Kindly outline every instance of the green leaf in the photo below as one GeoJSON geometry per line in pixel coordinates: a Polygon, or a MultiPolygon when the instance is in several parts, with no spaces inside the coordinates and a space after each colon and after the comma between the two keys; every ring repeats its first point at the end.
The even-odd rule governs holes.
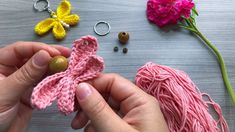
{"type": "Polygon", "coordinates": [[[196,9],[195,4],[193,8],[192,7],[192,12],[190,18],[191,19],[193,24],[196,25],[196,17],[199,15],[196,9]]]}
{"type": "Polygon", "coordinates": [[[192,26],[188,19],[186,18],[184,19],[186,23],[186,27],[187,26],[191,28],[192,26]]]}
{"type": "Polygon", "coordinates": [[[183,25],[182,23],[177,24],[180,26],[178,27],[181,27],[192,32],[197,33],[197,31],[191,27],[183,25]]]}
{"type": "Polygon", "coordinates": [[[192,19],[193,24],[196,24],[195,18],[191,16],[190,17],[191,21],[192,19]]]}
{"type": "Polygon", "coordinates": [[[196,9],[195,4],[194,7],[192,9],[192,14],[196,16],[200,16],[199,15],[196,9]]]}
{"type": "MultiPolygon", "coordinates": [[[[196,23],[195,18],[191,17],[187,20],[189,20],[189,22],[195,25],[196,25],[196,23]]],[[[193,26],[192,25],[192,27],[193,27],[193,26]]]]}

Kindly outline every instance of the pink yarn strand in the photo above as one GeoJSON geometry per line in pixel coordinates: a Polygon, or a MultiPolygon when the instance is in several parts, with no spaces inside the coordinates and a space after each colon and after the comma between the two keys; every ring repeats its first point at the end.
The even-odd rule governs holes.
{"type": "Polygon", "coordinates": [[[187,74],[182,71],[176,70],[166,66],[159,65],[152,63],[148,63],[140,68],[137,73],[135,81],[137,86],[138,86],[145,91],[155,97],[159,101],[161,110],[168,125],[170,131],[173,132],[217,132],[221,131],[224,132],[229,132],[229,128],[222,114],[222,111],[219,105],[212,100],[209,95],[200,92],[196,85],[192,81],[187,74]],[[219,117],[217,121],[210,115],[209,110],[209,106],[210,104],[219,117]],[[202,96],[208,96],[208,101],[203,100],[202,96]]]}

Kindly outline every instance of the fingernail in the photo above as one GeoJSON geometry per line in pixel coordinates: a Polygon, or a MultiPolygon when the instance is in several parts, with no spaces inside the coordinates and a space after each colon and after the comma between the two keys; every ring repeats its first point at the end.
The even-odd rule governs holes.
{"type": "Polygon", "coordinates": [[[83,100],[84,99],[90,95],[91,95],[92,91],[90,86],[86,83],[80,83],[78,86],[77,91],[77,95],[79,100],[83,100]]]}
{"type": "Polygon", "coordinates": [[[50,58],[49,54],[44,51],[40,51],[34,55],[33,58],[33,64],[35,64],[37,66],[41,67],[47,65],[48,65],[49,60],[50,58]]]}

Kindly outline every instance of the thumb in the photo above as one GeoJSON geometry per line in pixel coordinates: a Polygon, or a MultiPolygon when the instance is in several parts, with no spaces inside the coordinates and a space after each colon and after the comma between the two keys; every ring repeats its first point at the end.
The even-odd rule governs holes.
{"type": "Polygon", "coordinates": [[[7,100],[12,101],[18,101],[25,91],[29,88],[34,86],[42,77],[46,72],[47,71],[48,63],[51,57],[50,56],[48,52],[42,50],[38,52],[30,59],[18,70],[14,73],[9,76],[4,80],[2,85],[4,88],[5,92],[4,92],[7,96],[7,100]]]}
{"type": "Polygon", "coordinates": [[[77,90],[76,88],[76,95],[81,108],[91,121],[92,124],[97,131],[101,131],[105,132],[107,131],[111,131],[115,130],[115,127],[118,126],[120,130],[120,125],[122,124],[121,119],[109,106],[103,98],[98,92],[97,90],[90,85],[86,83],[81,83],[78,86],[77,90]]]}

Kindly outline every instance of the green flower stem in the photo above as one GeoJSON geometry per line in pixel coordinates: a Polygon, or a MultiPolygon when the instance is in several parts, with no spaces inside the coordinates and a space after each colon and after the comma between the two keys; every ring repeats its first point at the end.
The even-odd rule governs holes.
{"type": "Polygon", "coordinates": [[[223,79],[228,92],[231,98],[234,105],[235,107],[235,94],[233,90],[233,88],[230,82],[228,77],[227,70],[224,60],[222,56],[216,47],[201,33],[198,29],[195,23],[193,23],[193,21],[189,19],[185,19],[185,21],[188,21],[186,22],[191,24],[188,25],[184,27],[188,27],[185,29],[190,30],[188,29],[187,28],[193,29],[189,31],[191,31],[191,32],[195,33],[198,37],[202,39],[209,48],[211,48],[216,55],[218,59],[220,66],[220,67],[222,74],[223,79]]]}

